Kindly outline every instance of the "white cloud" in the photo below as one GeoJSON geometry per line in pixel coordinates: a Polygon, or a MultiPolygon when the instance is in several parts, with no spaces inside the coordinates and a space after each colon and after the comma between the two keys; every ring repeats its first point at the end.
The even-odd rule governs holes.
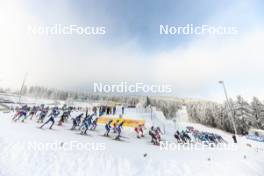
{"type": "Polygon", "coordinates": [[[263,84],[260,76],[264,74],[263,66],[264,62],[264,52],[262,46],[264,39],[264,32],[257,32],[255,33],[250,33],[237,39],[224,39],[224,40],[212,38],[208,38],[193,42],[186,48],[177,48],[173,51],[168,53],[161,53],[156,60],[156,70],[160,70],[156,74],[156,80],[167,80],[174,84],[177,90],[180,92],[191,93],[189,94],[195,93],[202,96],[207,91],[208,94],[215,89],[215,94],[218,94],[214,85],[219,80],[225,80],[232,85],[232,95],[245,94],[245,96],[250,96],[254,95],[255,91],[263,93],[260,96],[264,95],[264,91],[262,91],[263,84]]]}
{"type": "MultiPolygon", "coordinates": [[[[25,72],[29,73],[27,83],[62,88],[86,87],[90,83],[94,81],[109,81],[154,82],[172,84],[177,96],[217,99],[223,99],[223,93],[221,88],[217,83],[218,80],[225,80],[232,96],[239,94],[245,95],[247,97],[256,95],[264,98],[262,75],[264,74],[263,67],[264,62],[262,45],[264,41],[264,35],[261,29],[257,32],[253,32],[233,37],[218,38],[205,38],[191,42],[185,47],[178,47],[171,51],[165,52],[155,55],[143,55],[138,46],[138,41],[133,39],[119,46],[116,45],[112,46],[107,44],[95,37],[88,38],[77,36],[33,36],[27,32],[27,25],[51,23],[56,21],[68,23],[76,20],[75,15],[71,12],[67,6],[60,6],[63,10],[58,12],[54,19],[45,19],[46,21],[30,14],[21,3],[10,3],[0,4],[0,19],[2,25],[0,35],[0,49],[1,47],[0,60],[1,67],[0,76],[0,82],[1,86],[8,86],[14,88],[19,88],[25,72]]],[[[107,24],[112,23],[106,17],[107,24]]],[[[114,29],[118,26],[112,26],[114,29]]]]}

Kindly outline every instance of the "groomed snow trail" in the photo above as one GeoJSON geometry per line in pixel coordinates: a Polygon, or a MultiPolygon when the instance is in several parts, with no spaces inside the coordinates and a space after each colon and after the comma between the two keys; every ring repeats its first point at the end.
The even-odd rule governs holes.
{"type": "MultiPolygon", "coordinates": [[[[46,129],[42,130],[38,129],[36,123],[32,121],[28,121],[24,124],[19,122],[15,123],[11,121],[10,114],[6,114],[0,112],[0,176],[70,176],[74,175],[83,176],[87,175],[98,176],[145,176],[149,175],[160,176],[173,176],[177,175],[186,176],[237,176],[263,176],[264,168],[264,151],[253,148],[246,147],[247,141],[243,138],[239,138],[240,143],[235,151],[219,151],[207,149],[199,151],[190,150],[172,151],[174,150],[163,151],[149,143],[150,138],[146,134],[146,139],[137,139],[131,130],[125,130],[124,134],[126,142],[120,142],[101,136],[104,132],[103,127],[99,127],[95,132],[89,131],[89,136],[80,136],[77,131],[68,130],[71,124],[66,124],[62,127],[54,126],[54,130],[50,130],[46,129]],[[57,142],[65,144],[72,141],[76,141],[82,144],[91,143],[104,144],[106,150],[100,151],[92,151],[74,149],[69,151],[59,150],[34,150],[27,145],[31,143],[35,142],[43,144],[57,142]],[[147,153],[146,157],[142,156],[147,153]]],[[[231,140],[230,135],[219,130],[212,130],[223,135],[226,140],[231,140]]],[[[211,130],[208,128],[197,125],[197,128],[211,130]]],[[[252,143],[253,146],[258,145],[259,149],[264,145],[252,143]]]]}

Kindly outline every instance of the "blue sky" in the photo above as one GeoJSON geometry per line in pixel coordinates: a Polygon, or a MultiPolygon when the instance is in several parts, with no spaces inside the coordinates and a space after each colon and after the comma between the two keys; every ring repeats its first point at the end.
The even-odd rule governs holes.
{"type": "Polygon", "coordinates": [[[107,35],[102,39],[108,44],[119,45],[132,39],[137,40],[138,47],[144,52],[158,52],[162,50],[174,49],[175,47],[183,45],[198,38],[198,36],[178,36],[176,37],[159,35],[159,30],[158,26],[161,24],[175,25],[179,26],[189,24],[208,24],[209,19],[211,25],[231,25],[239,27],[241,33],[253,29],[263,23],[263,8],[264,2],[255,0],[251,1],[239,0],[231,1],[225,0],[221,1],[213,0],[203,0],[195,1],[191,0],[179,1],[174,0],[162,1],[147,0],[143,1],[137,0],[133,1],[125,0],[116,0],[112,1],[104,0],[100,1],[92,0],[85,1],[83,0],[71,1],[46,1],[42,2],[28,1],[26,7],[30,14],[44,20],[46,24],[60,23],[62,18],[64,18],[65,13],[69,12],[68,14],[73,15],[74,19],[70,20],[64,19],[64,24],[70,24],[74,23],[84,25],[105,25],[107,28],[107,35]]]}
{"type": "Polygon", "coordinates": [[[234,96],[240,94],[249,97],[256,95],[264,98],[263,83],[257,77],[263,73],[261,66],[264,62],[262,49],[263,35],[264,2],[260,0],[239,0],[229,1],[203,0],[197,1],[186,0],[178,1],[174,0],[162,1],[147,0],[143,1],[137,0],[132,1],[124,0],[86,0],[71,0],[61,1],[57,0],[37,1],[29,0],[17,1],[2,1],[0,5],[0,17],[3,27],[0,35],[2,39],[0,43],[3,50],[0,56],[2,68],[0,72],[0,82],[2,86],[18,88],[25,72],[30,73],[26,84],[31,85],[35,84],[65,89],[78,90],[89,90],[93,81],[110,81],[114,82],[125,81],[132,82],[167,83],[172,85],[174,89],[173,95],[181,97],[187,97],[211,99],[223,99],[222,91],[216,83],[220,79],[225,80],[230,88],[230,94],[234,96]],[[183,26],[187,24],[219,26],[235,26],[239,29],[237,35],[225,36],[175,35],[160,35],[158,27],[162,25],[183,26]],[[39,35],[32,35],[28,30],[28,26],[48,26],[53,24],[88,26],[106,26],[106,35],[100,36],[58,35],[53,36],[39,35]]]}

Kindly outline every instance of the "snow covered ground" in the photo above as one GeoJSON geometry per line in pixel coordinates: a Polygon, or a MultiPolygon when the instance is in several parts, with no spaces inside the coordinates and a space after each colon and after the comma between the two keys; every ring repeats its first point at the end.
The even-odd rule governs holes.
{"type": "MultiPolygon", "coordinates": [[[[231,135],[220,130],[208,128],[198,124],[192,124],[182,120],[177,124],[176,128],[180,128],[191,125],[200,130],[212,132],[222,135],[225,140],[229,143],[227,147],[215,148],[206,147],[195,150],[191,148],[190,144],[186,148],[163,150],[158,146],[155,146],[150,143],[150,138],[147,133],[145,138],[137,139],[135,134],[132,129],[125,129],[123,135],[124,137],[122,142],[113,140],[113,133],[110,138],[103,137],[104,130],[103,126],[99,126],[95,131],[89,131],[87,136],[80,135],[78,131],[69,130],[71,126],[70,121],[62,127],[55,125],[53,130],[36,128],[40,125],[33,120],[29,120],[24,123],[11,121],[12,113],[6,113],[0,112],[0,176],[62,176],[82,175],[105,176],[147,176],[151,175],[164,176],[173,176],[177,175],[184,176],[225,176],[229,175],[236,176],[264,176],[264,144],[255,142],[248,140],[243,137],[238,138],[238,144],[233,145],[231,135]]],[[[162,121],[166,126],[166,134],[162,137],[171,143],[175,141],[171,135],[175,129],[175,124],[169,121],[162,121]]],[[[179,114],[185,114],[187,113],[181,112],[179,114]]]]}

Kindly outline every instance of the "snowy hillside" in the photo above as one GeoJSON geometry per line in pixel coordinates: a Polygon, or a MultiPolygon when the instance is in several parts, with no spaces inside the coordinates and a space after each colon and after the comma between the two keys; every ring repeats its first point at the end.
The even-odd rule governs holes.
{"type": "MultiPolygon", "coordinates": [[[[215,132],[223,136],[229,143],[230,149],[223,148],[217,149],[207,147],[198,150],[192,149],[187,143],[187,148],[182,148],[178,150],[163,150],[158,146],[151,145],[149,136],[147,133],[144,139],[137,139],[135,134],[132,129],[125,129],[122,135],[124,141],[116,141],[111,138],[103,137],[104,127],[100,126],[94,131],[89,131],[87,136],[80,135],[78,131],[70,131],[71,122],[67,123],[62,127],[55,125],[54,130],[36,128],[40,125],[34,121],[18,122],[16,123],[11,121],[12,113],[4,113],[0,112],[0,176],[26,176],[30,175],[43,176],[75,175],[112,176],[124,176],[167,175],[165,176],[176,175],[191,176],[195,175],[206,176],[204,175],[217,176],[235,175],[244,176],[262,176],[264,172],[264,144],[252,142],[240,137],[237,145],[233,146],[230,134],[217,130],[208,128],[201,125],[188,123],[184,122],[178,123],[181,128],[186,125],[191,125],[198,129],[215,132]],[[70,143],[72,148],[69,149],[70,143]]],[[[171,121],[163,122],[166,126],[167,132],[162,138],[170,142],[175,142],[171,134],[175,127],[171,121]]]]}
{"type": "MultiPolygon", "coordinates": [[[[0,111],[0,176],[4,176],[53,175],[105,175],[111,176],[136,175],[193,175],[248,175],[261,176],[264,171],[263,167],[264,161],[264,144],[251,141],[243,137],[238,138],[239,144],[233,144],[231,134],[216,129],[212,129],[199,124],[194,124],[189,122],[185,106],[177,114],[175,120],[166,120],[162,113],[154,108],[150,109],[140,108],[132,109],[126,109],[124,116],[135,119],[144,119],[148,129],[152,125],[161,127],[163,133],[162,139],[167,145],[156,146],[150,143],[151,139],[146,128],[144,138],[137,139],[133,128],[125,128],[122,134],[122,141],[113,140],[115,134],[111,133],[109,138],[103,136],[105,130],[103,126],[98,126],[96,131],[89,131],[87,136],[80,135],[80,131],[75,131],[69,130],[73,122],[69,121],[62,126],[57,126],[57,121],[53,130],[45,129],[39,129],[40,124],[36,123],[36,119],[28,120],[24,123],[11,121],[15,112],[0,111]],[[217,147],[198,146],[191,143],[183,145],[178,144],[173,136],[176,130],[184,130],[187,126],[191,126],[200,131],[212,132],[220,135],[229,143],[226,145],[221,145],[217,147]],[[176,148],[171,144],[177,144],[176,148]]],[[[51,100],[39,100],[23,97],[23,101],[28,103],[37,104],[43,102],[52,104],[51,100]]],[[[2,97],[4,99],[16,101],[17,97],[2,97]]],[[[81,112],[73,111],[72,116],[76,116],[81,112]]],[[[117,107],[117,113],[121,113],[121,108],[117,107]]],[[[80,105],[88,105],[77,103],[80,105]]]]}

